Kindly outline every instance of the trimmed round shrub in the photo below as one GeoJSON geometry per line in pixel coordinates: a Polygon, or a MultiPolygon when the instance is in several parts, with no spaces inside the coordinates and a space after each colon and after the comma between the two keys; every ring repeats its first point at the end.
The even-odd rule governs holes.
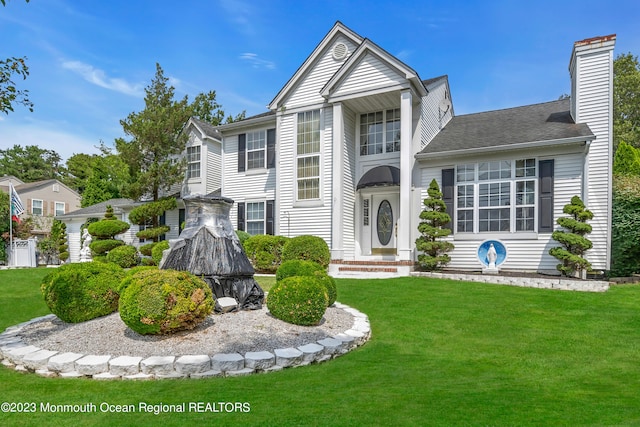
{"type": "Polygon", "coordinates": [[[136,266],[140,262],[140,257],[136,248],[132,246],[128,245],[123,245],[125,246],[120,246],[113,249],[108,253],[106,257],[108,262],[114,263],[118,265],[123,268],[130,268],[136,266]]]}
{"type": "Polygon", "coordinates": [[[152,252],[152,259],[156,265],[160,265],[159,264],[162,258],[164,250],[169,249],[169,242],[165,240],[163,241],[157,242],[157,244],[153,247],[152,252]]]}
{"type": "Polygon", "coordinates": [[[120,246],[126,245],[124,244],[126,243],[120,240],[110,239],[108,240],[97,240],[90,243],[89,246],[91,250],[93,255],[99,255],[104,254],[120,246]]]}
{"type": "Polygon", "coordinates": [[[326,270],[320,265],[312,261],[296,260],[290,260],[282,263],[282,264],[276,273],[276,281],[278,282],[288,277],[301,276],[309,276],[314,277],[320,281],[326,288],[328,297],[328,306],[332,305],[337,300],[337,290],[335,280],[327,274],[326,270]]]}
{"type": "Polygon", "coordinates": [[[267,298],[267,306],[270,312],[273,316],[286,322],[298,325],[317,325],[322,318],[328,305],[328,298],[325,286],[317,279],[314,277],[295,276],[284,279],[279,282],[269,291],[267,298]]]}
{"type": "Polygon", "coordinates": [[[153,247],[157,244],[157,242],[153,242],[141,246],[139,247],[139,251],[142,255],[147,256],[152,256],[152,251],[153,247]]]}
{"type": "Polygon", "coordinates": [[[118,220],[100,220],[102,221],[95,222],[91,224],[87,227],[89,233],[93,236],[99,239],[107,239],[111,238],[116,235],[124,232],[128,230],[130,226],[127,222],[122,221],[118,220]]]}
{"type": "Polygon", "coordinates": [[[170,226],[163,225],[165,226],[161,226],[153,228],[148,228],[140,231],[135,234],[140,239],[154,239],[170,231],[170,226]]]}
{"type": "Polygon", "coordinates": [[[282,252],[285,245],[289,239],[283,236],[263,235],[254,235],[245,241],[243,246],[245,251],[255,270],[261,273],[275,273],[282,261],[282,252]]]}
{"type": "Polygon", "coordinates": [[[167,334],[179,331],[192,329],[200,323],[213,311],[214,303],[211,289],[204,281],[185,271],[165,270],[150,270],[137,272],[131,277],[131,281],[124,287],[119,304],[120,317],[128,327],[140,334],[167,334]]]}
{"type": "Polygon", "coordinates": [[[142,259],[141,257],[140,265],[143,266],[156,266],[156,264],[153,260],[152,258],[144,257],[142,259]]]}
{"type": "Polygon", "coordinates": [[[315,262],[326,268],[328,267],[330,260],[330,252],[327,243],[320,237],[309,235],[302,235],[290,239],[283,248],[282,257],[282,261],[296,260],[306,260],[315,262]]]}
{"type": "Polygon", "coordinates": [[[64,264],[44,277],[41,288],[45,301],[51,312],[64,321],[70,323],[76,323],[85,321],[112,313],[118,309],[118,298],[117,287],[124,276],[123,270],[115,265],[95,262],[64,264]]]}
{"type": "Polygon", "coordinates": [[[299,276],[311,276],[318,272],[325,272],[325,269],[319,264],[312,261],[298,260],[290,260],[282,263],[276,273],[276,281],[279,281],[288,277],[299,276]]]}
{"type": "Polygon", "coordinates": [[[121,295],[125,288],[131,284],[133,276],[138,273],[143,271],[147,271],[151,270],[158,271],[157,266],[136,266],[125,271],[124,277],[119,283],[116,288],[117,294],[121,295]]]}

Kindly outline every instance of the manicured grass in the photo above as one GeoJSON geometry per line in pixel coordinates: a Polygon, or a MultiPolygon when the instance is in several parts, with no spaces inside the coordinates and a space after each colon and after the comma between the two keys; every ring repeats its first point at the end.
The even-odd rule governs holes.
{"type": "MultiPolygon", "coordinates": [[[[327,363],[266,374],[244,377],[140,382],[49,379],[0,367],[0,401],[98,405],[98,412],[86,414],[63,413],[0,413],[0,425],[222,425],[313,426],[412,425],[640,425],[640,286],[619,286],[601,294],[530,289],[419,278],[382,280],[338,280],[338,299],[368,314],[374,335],[367,345],[327,363]],[[99,411],[99,404],[140,404],[199,402],[249,402],[249,413],[103,413],[99,411]]],[[[43,270],[0,271],[0,329],[47,312],[38,290],[43,270]]]]}

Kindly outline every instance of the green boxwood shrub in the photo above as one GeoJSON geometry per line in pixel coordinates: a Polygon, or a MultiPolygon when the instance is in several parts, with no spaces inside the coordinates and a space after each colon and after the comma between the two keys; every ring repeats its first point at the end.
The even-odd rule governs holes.
{"type": "Polygon", "coordinates": [[[320,281],[326,288],[329,301],[328,302],[329,307],[337,300],[337,290],[335,280],[327,274],[326,270],[320,265],[312,261],[296,260],[290,260],[282,263],[282,264],[276,273],[276,281],[278,282],[289,277],[299,276],[314,277],[320,281]]]}
{"type": "Polygon", "coordinates": [[[243,245],[244,247],[244,242],[250,238],[251,236],[250,234],[244,231],[240,230],[235,230],[236,234],[242,246],[243,245]]]}
{"type": "Polygon", "coordinates": [[[78,323],[109,314],[117,310],[118,306],[118,298],[117,287],[124,276],[123,270],[115,265],[95,262],[64,264],[44,277],[41,288],[45,301],[51,312],[64,321],[70,323],[78,323]]]}
{"type": "Polygon", "coordinates": [[[144,271],[148,271],[152,270],[154,271],[158,271],[158,266],[137,266],[129,269],[125,271],[124,277],[119,283],[116,288],[117,294],[121,295],[125,288],[131,284],[133,276],[138,273],[144,271]]]}
{"type": "Polygon", "coordinates": [[[105,254],[110,251],[120,246],[126,245],[122,240],[108,239],[110,240],[98,240],[91,242],[89,246],[91,250],[93,255],[100,255],[105,254]]]}
{"type": "Polygon", "coordinates": [[[269,292],[267,298],[267,306],[271,314],[277,318],[289,323],[300,325],[317,325],[322,318],[328,305],[328,298],[326,288],[317,278],[313,277],[294,276],[284,279],[277,283],[269,292]]]}
{"type": "Polygon", "coordinates": [[[140,262],[140,257],[136,248],[132,246],[128,245],[123,245],[125,246],[120,246],[109,251],[107,255],[107,261],[118,265],[123,268],[130,268],[136,266],[140,262]]]}
{"type": "Polygon", "coordinates": [[[163,255],[163,251],[167,249],[169,249],[169,242],[165,240],[166,241],[161,241],[159,242],[153,247],[152,252],[152,258],[155,264],[159,265],[163,255]]]}
{"type": "Polygon", "coordinates": [[[152,258],[144,257],[142,259],[141,257],[140,265],[143,266],[156,266],[156,264],[153,260],[152,258]]]}
{"type": "Polygon", "coordinates": [[[282,261],[282,256],[283,250],[289,238],[283,236],[263,235],[255,235],[244,241],[244,249],[255,270],[261,273],[275,273],[282,261]]]}
{"type": "Polygon", "coordinates": [[[140,334],[166,334],[184,330],[192,329],[200,323],[213,311],[214,303],[211,289],[204,281],[185,271],[165,270],[150,270],[138,272],[131,277],[130,283],[124,286],[119,305],[121,319],[130,328],[140,334]]]}
{"type": "Polygon", "coordinates": [[[288,277],[299,276],[311,276],[318,272],[325,272],[326,270],[319,264],[312,261],[300,260],[290,260],[282,263],[276,273],[276,281],[279,281],[288,277]]]}
{"type": "Polygon", "coordinates": [[[152,256],[152,251],[153,247],[157,244],[157,242],[153,242],[141,246],[139,247],[139,251],[142,255],[147,256],[152,256]]]}
{"type": "Polygon", "coordinates": [[[128,230],[130,226],[127,222],[122,221],[118,220],[103,220],[90,224],[87,228],[91,235],[99,239],[109,239],[118,234],[120,234],[128,230]]]}
{"type": "Polygon", "coordinates": [[[327,243],[320,237],[309,235],[302,235],[290,239],[283,248],[282,257],[282,261],[296,260],[306,260],[315,262],[326,268],[328,267],[330,260],[330,252],[327,243]]]}

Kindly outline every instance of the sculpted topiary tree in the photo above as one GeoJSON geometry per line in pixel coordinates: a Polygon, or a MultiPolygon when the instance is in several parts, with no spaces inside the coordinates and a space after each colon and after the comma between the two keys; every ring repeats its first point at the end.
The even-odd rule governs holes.
{"type": "Polygon", "coordinates": [[[455,246],[450,242],[441,240],[450,234],[452,230],[442,227],[451,221],[451,217],[446,213],[446,205],[442,198],[442,193],[435,179],[432,180],[428,189],[428,193],[429,197],[424,200],[424,208],[420,215],[421,222],[418,227],[421,235],[416,241],[416,249],[423,253],[418,256],[419,263],[422,268],[430,271],[442,268],[450,262],[450,257],[445,253],[452,250],[455,246]]]}
{"type": "Polygon", "coordinates": [[[552,238],[561,244],[563,247],[556,247],[549,250],[549,254],[555,257],[562,262],[555,267],[565,276],[575,275],[577,277],[581,277],[591,266],[591,264],[583,257],[586,251],[592,248],[592,242],[584,236],[592,231],[592,227],[585,222],[593,218],[593,213],[585,208],[584,204],[578,196],[574,196],[569,204],[564,206],[563,212],[571,216],[558,218],[557,223],[568,231],[561,230],[557,230],[552,233],[552,238]]]}
{"type": "Polygon", "coordinates": [[[124,245],[123,241],[114,239],[114,236],[123,233],[128,230],[130,226],[127,222],[121,221],[114,217],[112,207],[108,205],[103,219],[99,221],[91,223],[87,228],[88,232],[93,236],[94,240],[89,246],[94,256],[94,260],[100,259],[99,257],[105,256],[109,251],[119,246],[124,245]]]}

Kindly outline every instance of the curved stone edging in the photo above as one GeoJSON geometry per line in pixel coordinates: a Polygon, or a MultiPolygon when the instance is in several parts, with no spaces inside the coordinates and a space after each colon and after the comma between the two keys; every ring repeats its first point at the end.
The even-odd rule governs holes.
{"type": "Polygon", "coordinates": [[[269,372],[326,361],[346,353],[365,343],[372,336],[368,317],[359,311],[337,301],[334,306],[352,315],[354,320],[351,328],[337,335],[297,347],[252,352],[248,352],[243,355],[239,353],[222,353],[211,355],[155,356],[145,358],[133,356],[87,355],[70,352],[61,353],[40,348],[26,343],[22,340],[21,333],[25,326],[44,320],[54,318],[53,314],[32,319],[26,322],[7,328],[0,336],[0,360],[2,365],[23,372],[32,372],[45,377],[61,377],[68,378],[87,377],[95,379],[128,379],[132,380],[149,379],[198,378],[246,375],[261,372],[269,372]]]}

